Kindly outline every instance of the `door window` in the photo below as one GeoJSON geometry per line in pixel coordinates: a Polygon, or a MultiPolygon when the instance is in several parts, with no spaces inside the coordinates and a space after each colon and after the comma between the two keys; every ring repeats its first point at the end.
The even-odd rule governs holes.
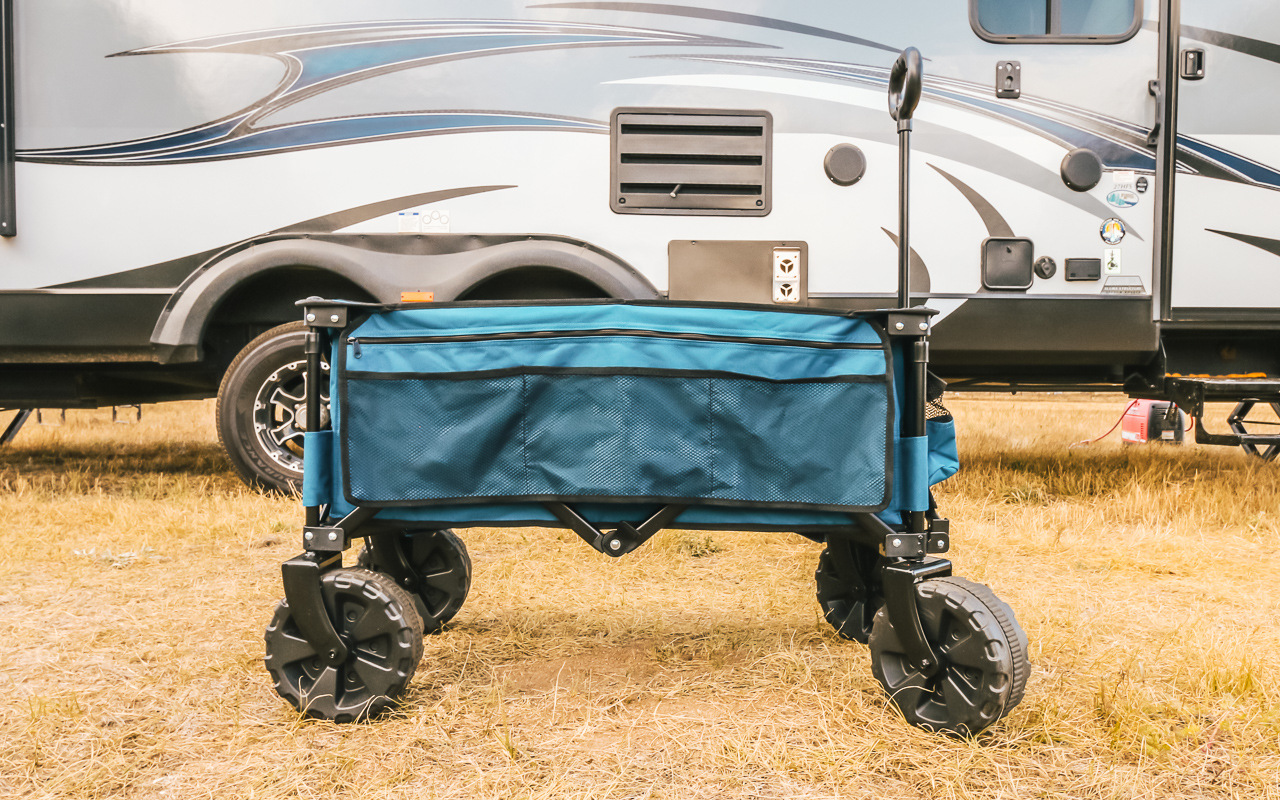
{"type": "Polygon", "coordinates": [[[1124,41],[1135,35],[1142,22],[1141,0],[970,0],[970,22],[976,33],[984,39],[999,43],[1112,43],[1124,41]]]}

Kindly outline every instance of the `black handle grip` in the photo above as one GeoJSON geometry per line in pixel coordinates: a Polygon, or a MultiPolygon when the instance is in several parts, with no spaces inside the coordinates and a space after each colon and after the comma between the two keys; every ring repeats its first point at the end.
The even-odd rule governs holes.
{"type": "Polygon", "coordinates": [[[889,110],[892,118],[898,122],[910,121],[920,99],[923,73],[922,60],[920,53],[915,47],[909,47],[902,52],[895,62],[890,73],[888,94],[889,110]]]}

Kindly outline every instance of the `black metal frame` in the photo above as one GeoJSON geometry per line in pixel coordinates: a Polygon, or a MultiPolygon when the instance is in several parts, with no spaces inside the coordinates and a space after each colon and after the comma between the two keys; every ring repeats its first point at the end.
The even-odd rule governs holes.
{"type": "Polygon", "coordinates": [[[1156,147],[1156,168],[1153,192],[1156,205],[1154,260],[1157,310],[1155,316],[1158,321],[1166,322],[1172,319],[1171,295],[1174,235],[1174,210],[1177,167],[1177,112],[1179,84],[1177,58],[1180,36],[1180,0],[1159,0],[1158,50],[1160,58],[1156,81],[1149,82],[1148,91],[1157,100],[1155,123],[1148,137],[1148,143],[1156,147]]]}
{"type": "Polygon", "coordinates": [[[14,13],[14,0],[0,0],[0,236],[11,237],[17,235],[16,212],[16,173],[15,168],[16,146],[15,96],[15,57],[14,52],[16,41],[13,29],[14,13]]]}
{"type": "MultiPolygon", "coordinates": [[[[286,600],[301,632],[326,664],[341,664],[351,647],[336,631],[324,607],[320,581],[324,572],[341,566],[341,555],[355,538],[365,538],[398,585],[412,588],[420,580],[393,533],[394,525],[374,519],[380,509],[359,507],[339,521],[329,520],[326,506],[306,505],[303,535],[304,553],[284,563],[282,571],[286,600]]],[[[951,574],[951,562],[929,556],[949,550],[949,522],[936,514],[931,498],[930,509],[904,512],[902,525],[891,526],[872,513],[852,513],[850,527],[827,535],[828,543],[851,540],[875,548],[886,558],[881,573],[886,611],[911,666],[927,677],[936,673],[941,661],[924,634],[917,606],[917,586],[921,581],[951,574]]],[[[926,436],[930,318],[937,312],[923,307],[913,307],[910,293],[909,194],[910,139],[912,115],[921,95],[922,60],[916,48],[907,48],[895,62],[889,78],[889,106],[899,134],[899,169],[898,308],[883,311],[882,326],[904,355],[903,403],[898,416],[899,434],[906,439],[926,436]]],[[[676,520],[688,506],[670,503],[637,524],[622,522],[616,531],[603,531],[564,502],[543,502],[545,508],[598,552],[612,557],[626,556],[676,520]]],[[[308,328],[305,343],[308,376],[319,376],[329,334],[347,327],[349,305],[313,298],[300,302],[308,328]]],[[[306,381],[306,431],[318,432],[322,428],[320,380],[306,381]]],[[[851,565],[837,564],[842,576],[851,565]]],[[[861,582],[854,568],[850,581],[861,582]]]]}
{"type": "Polygon", "coordinates": [[[28,409],[19,409],[16,415],[0,435],[0,446],[10,443],[17,435],[36,409],[26,408],[28,409]]]}
{"type": "Polygon", "coordinates": [[[1279,405],[1274,398],[1280,397],[1280,380],[1165,378],[1162,397],[1155,398],[1156,392],[1140,392],[1137,396],[1149,396],[1154,399],[1169,399],[1194,419],[1195,441],[1199,444],[1226,446],[1241,446],[1249,453],[1272,461],[1280,451],[1280,434],[1248,434],[1244,427],[1245,418],[1252,407],[1259,403],[1269,403],[1275,408],[1279,405]],[[1204,405],[1210,402],[1237,402],[1236,406],[1228,418],[1228,426],[1233,430],[1231,434],[1210,433],[1203,425],[1204,405]],[[1259,453],[1259,446],[1265,449],[1259,453]]]}

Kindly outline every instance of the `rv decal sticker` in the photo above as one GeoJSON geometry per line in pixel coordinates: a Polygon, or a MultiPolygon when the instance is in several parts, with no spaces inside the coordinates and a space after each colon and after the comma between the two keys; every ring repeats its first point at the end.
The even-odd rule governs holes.
{"type": "Polygon", "coordinates": [[[1118,244],[1126,235],[1126,229],[1124,224],[1119,218],[1110,218],[1105,221],[1100,228],[1100,235],[1103,241],[1112,245],[1118,244]]]}
{"type": "Polygon", "coordinates": [[[1137,205],[1138,201],[1138,197],[1136,193],[1128,190],[1117,190],[1109,193],[1106,199],[1109,204],[1117,208],[1128,208],[1137,205]]]}
{"type": "MultiPolygon", "coordinates": [[[[252,106],[200,126],[153,137],[87,146],[22,150],[17,156],[22,161],[71,164],[155,164],[214,160],[394,138],[491,130],[542,130],[607,133],[607,124],[601,120],[508,109],[421,109],[270,124],[272,115],[309,97],[377,76],[437,63],[529,51],[608,46],[656,46],[773,49],[769,45],[729,38],[640,27],[581,23],[507,20],[393,20],[306,26],[207,37],[125,51],[107,57],[131,57],[170,53],[224,53],[270,57],[284,63],[287,73],[274,91],[252,106]]],[[[1099,154],[1107,170],[1152,173],[1156,165],[1145,127],[1084,109],[1023,94],[1017,105],[996,100],[987,84],[930,76],[923,90],[932,99],[1025,128],[1068,149],[1086,147],[1099,154]]],[[[887,82],[887,68],[855,63],[718,52],[642,56],[638,59],[679,59],[739,67],[749,73],[758,70],[784,71],[823,83],[852,82],[882,88],[887,82]]],[[[541,6],[656,14],[671,18],[707,19],[759,29],[780,30],[897,53],[897,47],[822,28],[757,15],[684,6],[618,2],[578,2],[541,6]]],[[[1280,171],[1201,141],[1179,135],[1178,170],[1208,177],[1280,190],[1280,171]]],[[[663,77],[638,77],[631,80],[660,83],[663,77]]]]}

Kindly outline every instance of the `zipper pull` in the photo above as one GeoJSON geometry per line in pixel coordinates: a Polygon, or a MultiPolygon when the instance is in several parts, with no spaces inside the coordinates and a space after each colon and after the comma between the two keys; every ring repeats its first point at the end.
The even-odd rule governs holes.
{"type": "Polygon", "coordinates": [[[355,337],[349,337],[348,342],[353,348],[353,356],[358,359],[361,358],[361,347],[359,339],[355,337]]]}

